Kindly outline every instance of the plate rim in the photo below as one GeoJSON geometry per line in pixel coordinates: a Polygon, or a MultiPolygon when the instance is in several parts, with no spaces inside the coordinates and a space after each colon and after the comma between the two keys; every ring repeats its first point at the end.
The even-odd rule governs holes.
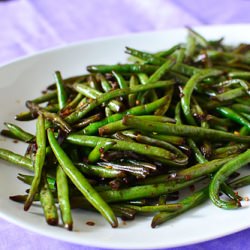
{"type": "MultiPolygon", "coordinates": [[[[115,40],[126,39],[132,36],[135,37],[140,36],[151,35],[159,33],[174,32],[183,31],[188,30],[184,27],[176,27],[178,28],[160,29],[161,30],[146,31],[122,34],[118,35],[111,35],[103,37],[99,37],[83,40],[73,42],[65,43],[49,47],[17,57],[0,63],[0,68],[8,66],[11,64],[16,63],[20,63],[18,62],[39,56],[40,56],[44,54],[51,53],[61,50],[67,49],[71,49],[74,47],[86,45],[95,43],[104,42],[115,40]]],[[[241,28],[245,29],[246,28],[250,28],[250,24],[244,23],[237,23],[233,24],[222,24],[200,25],[188,26],[186,27],[190,27],[195,30],[206,29],[218,29],[227,28],[225,29],[232,28],[241,28]]]]}

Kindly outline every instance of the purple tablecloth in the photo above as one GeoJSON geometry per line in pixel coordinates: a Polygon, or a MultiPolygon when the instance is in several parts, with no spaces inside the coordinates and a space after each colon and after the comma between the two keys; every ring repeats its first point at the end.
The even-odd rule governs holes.
{"type": "MultiPolygon", "coordinates": [[[[161,30],[177,27],[216,24],[243,23],[250,23],[250,0],[244,0],[142,0],[92,0],[88,1],[78,0],[71,1],[67,0],[54,1],[48,0],[12,0],[8,1],[0,1],[0,17],[1,15],[0,28],[1,32],[0,39],[0,64],[24,55],[28,55],[43,49],[86,39],[144,31],[161,30]]],[[[81,246],[51,239],[23,229],[0,218],[0,249],[23,249],[27,250],[32,249],[40,250],[51,249],[69,250],[84,249],[98,249],[85,246],[81,246]]],[[[190,246],[178,248],[183,250],[206,249],[250,249],[250,230],[245,230],[238,233],[214,240],[190,246]]]]}

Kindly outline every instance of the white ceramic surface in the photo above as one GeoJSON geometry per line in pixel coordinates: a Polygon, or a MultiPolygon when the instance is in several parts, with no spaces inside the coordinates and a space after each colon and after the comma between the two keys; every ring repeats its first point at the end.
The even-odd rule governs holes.
{"type": "MultiPolygon", "coordinates": [[[[15,194],[22,194],[27,187],[16,179],[17,173],[24,171],[0,160],[0,216],[20,226],[38,233],[62,240],[90,246],[109,248],[140,249],[163,248],[191,244],[230,234],[249,227],[250,223],[248,219],[250,208],[246,207],[235,211],[226,211],[213,206],[209,201],[204,205],[192,210],[177,218],[155,229],[150,228],[151,217],[138,217],[133,221],[124,223],[120,222],[120,227],[113,230],[102,217],[94,213],[77,210],[73,212],[75,232],[70,232],[60,227],[53,227],[46,224],[39,207],[33,206],[29,212],[24,212],[21,204],[10,201],[8,197],[15,194]],[[97,223],[93,227],[85,225],[88,220],[97,223]]],[[[47,85],[53,81],[53,74],[54,70],[60,70],[64,77],[84,73],[87,65],[92,64],[125,62],[127,57],[123,52],[125,46],[135,47],[142,50],[155,51],[166,48],[179,42],[185,42],[187,30],[181,29],[131,35],[81,43],[44,52],[12,62],[0,68],[0,129],[4,128],[3,121],[19,123],[14,120],[14,115],[25,109],[24,104],[26,100],[36,97],[47,85]]],[[[225,42],[235,44],[242,42],[250,42],[250,26],[244,25],[201,27],[196,29],[207,38],[214,39],[225,37],[225,42]]],[[[20,143],[16,144],[0,136],[0,147],[4,147],[24,154],[25,146],[20,143]]],[[[34,125],[28,121],[20,124],[26,129],[34,133],[34,125]]],[[[250,186],[240,190],[242,195],[246,196],[250,194],[250,186]]]]}

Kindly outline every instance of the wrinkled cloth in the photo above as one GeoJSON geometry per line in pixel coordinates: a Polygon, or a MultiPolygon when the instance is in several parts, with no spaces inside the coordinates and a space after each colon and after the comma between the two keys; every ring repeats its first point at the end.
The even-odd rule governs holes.
{"type": "MultiPolygon", "coordinates": [[[[47,0],[11,0],[7,1],[0,1],[0,14],[1,18],[0,25],[0,65],[22,56],[29,55],[35,52],[54,47],[88,39],[147,31],[162,30],[178,27],[217,24],[250,23],[250,0],[244,0],[133,0],[84,0],[76,0],[72,1],[66,0],[55,1],[47,0]]],[[[82,246],[53,239],[26,230],[4,220],[0,218],[0,249],[47,250],[53,249],[68,250],[88,249],[95,250],[99,249],[86,246],[82,246]]],[[[217,239],[193,245],[176,248],[171,248],[176,250],[225,249],[250,249],[250,242],[246,239],[250,239],[250,230],[246,230],[217,239]]]]}

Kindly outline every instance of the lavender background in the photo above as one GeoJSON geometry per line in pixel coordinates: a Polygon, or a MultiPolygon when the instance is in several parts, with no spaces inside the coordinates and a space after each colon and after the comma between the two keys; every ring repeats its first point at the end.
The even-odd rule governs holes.
{"type": "MultiPolygon", "coordinates": [[[[241,23],[250,23],[250,0],[244,0],[132,0],[76,0],[72,1],[66,0],[16,0],[0,1],[0,65],[21,56],[28,55],[41,50],[78,41],[116,35],[134,33],[144,31],[163,30],[177,27],[201,25],[241,23]]],[[[59,249],[62,250],[81,250],[79,249],[97,250],[97,248],[67,243],[42,236],[23,229],[0,218],[0,250],[10,249],[41,250],[59,249]]],[[[177,248],[173,248],[177,250],[226,249],[250,249],[250,229],[218,239],[194,245],[177,248]]]]}

